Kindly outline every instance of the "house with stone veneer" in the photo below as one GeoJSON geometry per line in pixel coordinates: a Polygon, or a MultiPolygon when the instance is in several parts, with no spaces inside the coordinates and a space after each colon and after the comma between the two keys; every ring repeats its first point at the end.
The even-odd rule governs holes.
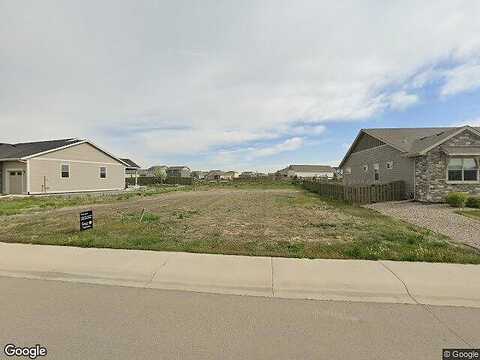
{"type": "Polygon", "coordinates": [[[362,129],[349,149],[340,165],[343,175],[343,181],[345,185],[368,185],[388,183],[401,180],[405,182],[407,196],[412,199],[425,202],[443,202],[449,192],[466,192],[472,195],[480,195],[480,128],[468,126],[460,127],[428,128],[404,128],[362,129]]]}

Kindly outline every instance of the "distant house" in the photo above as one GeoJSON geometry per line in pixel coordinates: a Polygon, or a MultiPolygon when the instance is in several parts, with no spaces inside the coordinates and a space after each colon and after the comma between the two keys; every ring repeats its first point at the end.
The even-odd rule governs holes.
{"type": "Polygon", "coordinates": [[[122,158],[119,160],[121,160],[127,165],[125,169],[125,177],[128,178],[132,178],[137,177],[140,175],[138,173],[140,169],[140,166],[138,165],[130,159],[126,158],[122,158]]]}
{"type": "Polygon", "coordinates": [[[222,180],[225,172],[221,170],[211,170],[206,174],[205,179],[210,181],[217,180],[222,180]]]}
{"type": "Polygon", "coordinates": [[[166,171],[168,167],[166,166],[152,166],[147,169],[141,169],[139,170],[139,174],[140,176],[149,177],[157,176],[162,173],[164,173],[166,177],[166,171]]]}
{"type": "Polygon", "coordinates": [[[257,177],[257,173],[252,171],[244,171],[246,172],[242,172],[239,176],[239,178],[244,179],[250,179],[255,178],[257,177]]]}
{"type": "Polygon", "coordinates": [[[171,166],[173,167],[168,167],[166,171],[168,177],[190,177],[191,173],[191,171],[189,167],[185,166],[171,166]]]}
{"type": "Polygon", "coordinates": [[[12,144],[0,143],[0,189],[2,194],[35,194],[68,193],[95,191],[121,190],[125,188],[125,169],[128,165],[118,158],[88,140],[72,138],[67,139],[12,144]]]}
{"type": "Polygon", "coordinates": [[[125,178],[134,178],[135,180],[134,187],[138,186],[138,181],[140,166],[138,165],[130,159],[126,158],[121,158],[121,159],[127,166],[125,169],[125,178]]]}
{"type": "Polygon", "coordinates": [[[191,177],[198,180],[202,180],[205,179],[208,173],[207,171],[192,171],[191,173],[191,177]]]}
{"type": "Polygon", "coordinates": [[[228,171],[223,173],[223,179],[228,180],[232,180],[239,177],[240,173],[233,171],[228,171]]]}
{"type": "Polygon", "coordinates": [[[281,177],[298,178],[333,178],[335,174],[335,170],[333,167],[326,165],[290,165],[286,168],[278,171],[277,175],[281,177]]]}
{"type": "Polygon", "coordinates": [[[448,192],[465,192],[476,195],[480,195],[480,176],[479,172],[480,154],[480,129],[468,126],[461,127],[427,128],[362,129],[351,146],[340,165],[343,173],[343,182],[347,185],[363,185],[387,183],[399,180],[405,181],[408,195],[416,200],[430,202],[443,202],[448,192]]]}

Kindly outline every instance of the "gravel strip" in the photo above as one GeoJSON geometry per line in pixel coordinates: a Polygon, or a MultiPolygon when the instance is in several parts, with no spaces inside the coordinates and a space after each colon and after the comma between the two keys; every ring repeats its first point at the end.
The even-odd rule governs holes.
{"type": "Polygon", "coordinates": [[[418,202],[408,201],[403,201],[399,202],[389,202],[366,205],[365,207],[375,210],[383,214],[397,218],[415,225],[420,226],[445,235],[449,237],[454,241],[463,243],[471,246],[480,249],[480,221],[475,220],[462,215],[456,214],[454,209],[444,204],[423,204],[418,202]]]}

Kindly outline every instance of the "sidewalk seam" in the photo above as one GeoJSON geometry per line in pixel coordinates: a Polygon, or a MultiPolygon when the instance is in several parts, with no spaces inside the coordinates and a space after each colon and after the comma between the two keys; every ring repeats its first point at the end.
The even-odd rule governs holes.
{"type": "Polygon", "coordinates": [[[459,334],[446,323],[443,321],[431,310],[427,304],[423,304],[416,300],[414,296],[411,294],[409,289],[404,280],[399,277],[395,272],[386,265],[383,261],[379,261],[385,269],[386,269],[398,279],[403,285],[408,295],[416,304],[421,306],[426,311],[436,320],[450,332],[468,346],[473,347],[473,345],[468,342],[459,334]]]}
{"type": "Polygon", "coordinates": [[[169,259],[169,257],[167,257],[167,258],[153,273],[150,279],[146,282],[144,286],[147,287],[153,282],[153,280],[157,274],[167,263],[169,259]]]}
{"type": "Polygon", "coordinates": [[[405,282],[391,269],[382,261],[379,261],[382,266],[386,269],[396,278],[402,283],[407,293],[407,294],[416,304],[421,305],[422,305],[421,303],[417,301],[413,295],[411,294],[409,289],[405,282]]]}

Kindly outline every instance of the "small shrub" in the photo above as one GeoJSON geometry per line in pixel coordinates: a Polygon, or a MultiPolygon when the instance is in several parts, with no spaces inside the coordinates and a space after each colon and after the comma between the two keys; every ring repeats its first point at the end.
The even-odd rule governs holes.
{"type": "Polygon", "coordinates": [[[453,192],[448,194],[446,198],[446,202],[452,207],[465,207],[468,198],[468,194],[467,193],[457,192],[453,192]]]}
{"type": "Polygon", "coordinates": [[[470,196],[466,202],[466,207],[473,208],[475,208],[480,209],[480,197],[475,197],[471,196],[471,198],[470,196]]]}

